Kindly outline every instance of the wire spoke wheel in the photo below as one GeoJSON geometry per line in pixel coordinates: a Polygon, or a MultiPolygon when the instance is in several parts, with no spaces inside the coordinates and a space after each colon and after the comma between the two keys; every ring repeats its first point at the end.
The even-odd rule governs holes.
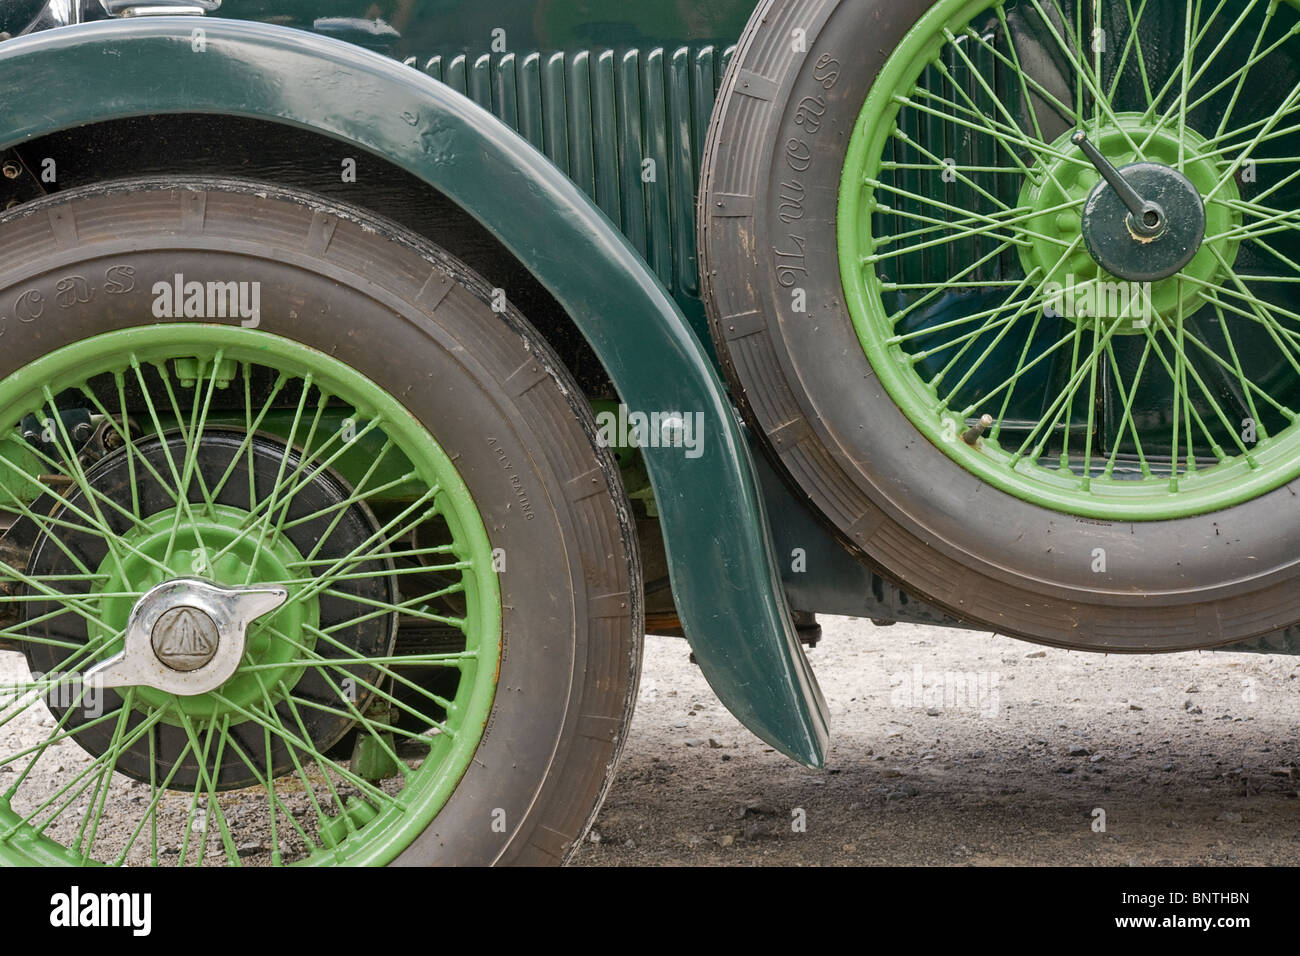
{"type": "Polygon", "coordinates": [[[699,200],[702,291],[718,356],[743,414],[788,479],[861,558],[919,597],[981,627],[1057,645],[1104,651],[1167,651],[1218,646],[1284,629],[1300,621],[1297,496],[1300,485],[1300,1],[1257,0],[766,0],[754,13],[727,71],[710,129],[699,200]]]}
{"type": "Polygon", "coordinates": [[[612,780],[636,696],[643,622],[638,540],[615,457],[601,445],[591,407],[544,337],[468,265],[431,240],[368,211],[262,181],[167,176],[67,189],[0,214],[0,302],[19,304],[0,324],[0,863],[134,865],[560,865],[582,841],[612,780]]]}
{"type": "Polygon", "coordinates": [[[1300,474],[1300,300],[1300,230],[1300,51],[1294,38],[1300,16],[1294,3],[1031,0],[991,4],[954,0],[935,4],[893,52],[864,105],[844,165],[839,214],[839,254],[849,313],[867,358],[894,400],[919,431],[965,469],[1021,500],[1084,517],[1158,520],[1219,510],[1254,499],[1300,474]],[[1100,168],[1076,144],[1080,133],[1137,191],[1164,197],[1168,221],[1148,235],[1132,222],[1100,168]]]}
{"type": "MultiPolygon", "coordinates": [[[[0,858],[12,863],[227,865],[388,862],[430,824],[466,770],[492,706],[500,649],[500,596],[484,526],[469,490],[435,439],[380,386],[322,353],[262,331],[205,325],[163,325],[104,334],[63,347],[0,382],[4,541],[0,639],[7,650],[0,679],[0,733],[27,742],[0,755],[0,858]],[[169,691],[150,678],[129,686],[101,686],[94,672],[121,655],[133,615],[161,583],[198,580],[229,589],[283,589],[283,603],[246,624],[232,677],[205,688],[169,691]]],[[[217,644],[232,640],[180,607],[181,626],[154,631],[155,667],[199,674],[217,644]]]]}

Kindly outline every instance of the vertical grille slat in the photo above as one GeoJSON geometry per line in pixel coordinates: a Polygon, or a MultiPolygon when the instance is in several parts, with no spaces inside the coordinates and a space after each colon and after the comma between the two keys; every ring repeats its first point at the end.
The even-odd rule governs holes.
{"type": "Polygon", "coordinates": [[[643,257],[647,253],[647,231],[645,195],[641,178],[645,128],[642,118],[641,101],[640,53],[636,50],[629,50],[619,59],[616,89],[616,100],[619,122],[617,127],[621,193],[622,229],[643,257]]]}
{"type": "Polygon", "coordinates": [[[593,107],[591,89],[590,54],[584,51],[574,56],[568,74],[568,111],[570,143],[569,158],[569,174],[572,180],[591,197],[596,197],[595,185],[593,107]]]}
{"type": "Polygon", "coordinates": [[[468,89],[467,82],[468,71],[467,66],[467,58],[464,54],[455,56],[447,65],[446,74],[443,80],[450,87],[463,94],[467,94],[468,89]]]}
{"type": "Polygon", "coordinates": [[[518,108],[516,59],[514,53],[508,53],[497,60],[492,70],[494,112],[503,122],[522,133],[518,108]]]}
{"type": "Polygon", "coordinates": [[[519,121],[519,130],[532,145],[545,153],[545,143],[544,139],[541,73],[541,54],[531,53],[524,57],[520,64],[516,95],[519,121]]]}
{"type": "Polygon", "coordinates": [[[627,236],[671,293],[697,297],[699,283],[695,244],[695,203],[702,152],[718,89],[734,47],[707,46],[618,50],[518,51],[497,54],[444,52],[412,61],[426,74],[466,95],[519,132],[589,195],[627,236]],[[643,162],[653,160],[653,181],[643,182],[643,162]]]}
{"type": "Polygon", "coordinates": [[[487,110],[492,111],[492,58],[490,54],[483,54],[476,58],[469,71],[468,80],[468,95],[477,104],[487,110]]]}
{"type": "MultiPolygon", "coordinates": [[[[693,97],[694,119],[693,137],[697,152],[697,160],[701,157],[713,110],[719,79],[715,48],[707,45],[696,52],[693,64],[693,97]]],[[[693,171],[697,179],[699,172],[698,160],[693,171]]]]}
{"type": "Polygon", "coordinates": [[[643,159],[652,162],[649,173],[643,172],[641,179],[646,208],[647,228],[647,259],[662,282],[670,288],[674,279],[671,249],[671,190],[674,186],[668,155],[669,122],[666,98],[666,79],[663,49],[657,48],[647,52],[644,60],[642,124],[644,130],[643,159]]]}
{"type": "MultiPolygon", "coordinates": [[[[566,90],[565,54],[555,53],[547,57],[541,69],[539,106],[546,154],[557,167],[567,175],[574,176],[570,169],[576,169],[576,162],[571,168],[568,123],[570,113],[566,90]]],[[[586,189],[585,185],[579,181],[579,187],[586,189]]]]}
{"type": "Polygon", "coordinates": [[[698,279],[695,258],[691,255],[694,227],[697,156],[693,134],[693,120],[690,49],[683,47],[673,51],[669,70],[669,120],[667,125],[671,146],[672,163],[669,195],[671,199],[673,270],[678,289],[691,295],[698,294],[698,279]]]}
{"type": "Polygon", "coordinates": [[[614,52],[604,51],[598,55],[592,86],[592,138],[595,161],[595,197],[598,204],[617,226],[624,227],[619,198],[619,145],[620,133],[615,105],[614,52]]]}

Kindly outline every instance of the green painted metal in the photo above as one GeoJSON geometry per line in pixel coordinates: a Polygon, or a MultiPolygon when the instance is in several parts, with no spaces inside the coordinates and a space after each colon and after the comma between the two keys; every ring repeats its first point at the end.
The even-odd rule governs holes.
{"type": "MultiPolygon", "coordinates": [[[[819,766],[828,736],[825,705],[792,626],[749,453],[720,380],[699,340],[645,261],[578,188],[539,152],[475,104],[421,73],[343,43],[253,22],[159,18],[78,26],[0,44],[0,95],[6,104],[2,145],[10,146],[57,130],[120,117],[161,113],[221,113],[308,127],[382,156],[439,189],[478,219],[522,260],[572,316],[606,367],[624,401],[639,409],[702,413],[705,425],[702,454],[688,459],[679,448],[647,448],[645,458],[658,502],[679,612],[700,667],[723,703],[761,738],[797,760],[819,766]],[[84,90],[83,96],[50,98],[52,88],[84,90]],[[111,56],[114,82],[103,83],[102,64],[111,56]],[[205,30],[201,53],[194,44],[194,29],[205,30]]],[[[617,88],[610,74],[592,82],[594,113],[609,109],[599,91],[617,88]]],[[[597,182],[611,183],[601,149],[596,149],[597,182]]],[[[614,59],[601,54],[597,69],[613,73],[614,59]]]]}
{"type": "MultiPolygon", "coordinates": [[[[1099,171],[1079,166],[1079,151],[1070,143],[1075,130],[1067,130],[1051,146],[1052,153],[1042,158],[1034,170],[1038,178],[1026,177],[1016,204],[1036,211],[1027,221],[1030,243],[1017,249],[1026,273],[1035,269],[1062,282],[1068,274],[1079,286],[1108,275],[1085,248],[1086,242],[1058,265],[1062,249],[1081,233],[1080,201],[1086,201],[1102,179],[1099,171]]],[[[1232,236],[1241,223],[1241,213],[1229,204],[1212,204],[1205,212],[1207,242],[1181,272],[1183,282],[1176,276],[1151,283],[1151,307],[1161,315],[1175,315],[1180,307],[1189,316],[1207,302],[1208,288],[1220,281],[1219,257],[1234,262],[1241,240],[1232,236]]],[[[1208,148],[1204,137],[1193,129],[1177,130],[1155,129],[1137,113],[1123,113],[1100,131],[1097,145],[1116,167],[1145,161],[1176,167],[1182,149],[1197,157],[1208,148]],[[1140,158],[1129,141],[1143,144],[1140,158]]],[[[1222,173],[1219,163],[1203,158],[1186,161],[1184,173],[1202,194],[1214,189],[1222,173]]],[[[1122,318],[1119,334],[1143,334],[1140,315],[1122,318]]],[[[1229,179],[1223,190],[1226,203],[1241,201],[1235,182],[1229,179]]]]}
{"type": "Polygon", "coordinates": [[[599,204],[644,258],[687,316],[700,339],[712,348],[699,296],[695,238],[695,199],[707,125],[732,48],[693,44],[670,47],[515,52],[499,54],[481,51],[416,57],[412,66],[460,91],[518,131],[599,204]]]}
{"type": "MultiPolygon", "coordinates": [[[[39,692],[77,677],[77,702],[88,692],[79,675],[118,652],[127,616],[143,594],[161,581],[196,574],[225,585],[278,584],[290,591],[287,603],[249,627],[241,669],[218,690],[183,698],[145,686],[124,689],[120,704],[98,718],[115,722],[111,743],[84,768],[56,769],[56,797],[29,797],[23,786],[35,764],[71,732],[68,709],[40,744],[4,758],[12,770],[0,792],[0,863],[14,865],[122,863],[146,831],[143,862],[160,863],[159,818],[146,830],[186,752],[164,773],[149,772],[147,804],[140,804],[128,844],[96,853],[96,833],[113,785],[113,769],[122,750],[139,744],[154,765],[152,725],[182,727],[196,752],[237,752],[260,783],[275,776],[243,754],[236,732],[286,740],[295,754],[287,790],[300,786],[315,809],[318,837],[305,833],[277,800],[273,784],[265,794],[272,863],[282,862],[276,826],[296,830],[306,846],[294,862],[306,865],[377,865],[389,862],[423,832],[449,799],[473,757],[494,701],[501,648],[501,600],[487,533],[471,493],[434,437],[384,388],[328,355],[270,333],[218,325],[170,323],[105,333],[59,349],[0,381],[0,434],[10,435],[25,415],[56,419],[55,395],[92,394],[91,381],[116,383],[115,396],[96,407],[116,423],[137,416],[147,432],[166,428],[142,386],[148,414],[128,415],[127,385],[144,385],[147,368],[160,379],[184,441],[181,461],[168,454],[173,507],[145,519],[132,492],[132,529],[117,536],[102,517],[110,506],[75,462],[77,449],[65,429],[46,470],[68,471],[82,506],[68,493],[49,493],[78,520],[79,533],[100,537],[109,553],[95,573],[50,581],[4,565],[3,574],[86,617],[86,643],[72,646],[60,665],[30,685],[39,692]],[[318,409],[335,400],[385,431],[427,489],[413,507],[445,520],[450,544],[407,550],[431,558],[424,567],[458,574],[465,611],[454,624],[464,635],[463,651],[445,655],[339,656],[316,649],[339,642],[318,625],[317,597],[355,565],[342,562],[304,576],[307,558],[280,536],[288,511],[276,520],[276,500],[291,500],[307,466],[324,468],[346,439],[319,429],[304,386],[288,441],[302,456],[294,470],[282,469],[253,513],[211,502],[220,488],[198,480],[202,500],[194,502],[194,476],[219,378],[237,365],[248,382],[254,368],[269,369],[289,383],[310,383],[318,409]],[[311,702],[286,703],[298,725],[285,727],[274,706],[288,700],[305,668],[317,668],[337,698],[336,709],[373,733],[361,744],[365,776],[331,762],[304,730],[299,710],[311,702]],[[412,684],[393,668],[432,664],[461,673],[450,701],[427,692],[414,699],[419,708],[443,707],[441,722],[400,701],[383,687],[412,684]],[[379,716],[375,701],[420,717],[439,733],[404,735],[424,750],[409,766],[388,746],[386,764],[375,753],[393,739],[394,726],[379,716]],[[360,662],[379,674],[365,714],[349,699],[329,661],[360,662]],[[79,831],[52,826],[97,777],[79,831]],[[403,777],[400,787],[384,790],[367,783],[394,771],[403,777]],[[199,371],[189,387],[184,386],[177,361],[199,371]],[[345,784],[361,793],[344,804],[337,791],[345,784]],[[304,762],[321,774],[316,780],[301,768],[304,762]]],[[[239,865],[238,845],[225,816],[241,798],[224,794],[205,773],[192,792],[182,830],[179,863],[202,865],[209,819],[217,821],[227,864],[239,865]],[[204,836],[189,853],[197,813],[204,836]]],[[[375,532],[373,548],[383,553],[386,535],[397,536],[408,508],[375,532]]],[[[117,424],[113,426],[134,469],[152,468],[117,424]]],[[[382,613],[418,614],[412,606],[378,605],[382,613]]],[[[368,599],[346,623],[377,613],[368,599]]],[[[248,408],[244,447],[251,438],[257,409],[248,408]]],[[[5,720],[43,704],[37,694],[5,720]]],[[[45,534],[45,519],[28,510],[23,512],[45,534]]]]}
{"type": "Polygon", "coordinates": [[[848,309],[873,369],[898,406],[937,448],[996,488],[1043,507],[1098,520],[1161,520],[1231,508],[1300,476],[1300,362],[1296,359],[1294,273],[1299,252],[1293,222],[1299,149],[1290,118],[1296,105],[1273,80],[1300,70],[1300,2],[1251,3],[1224,15],[1176,0],[1074,4],[1048,1],[941,0],[929,9],[892,53],[865,99],[843,168],[838,219],[839,256],[848,309]],[[1205,205],[1206,235],[1185,269],[1142,286],[1108,273],[1089,253],[1081,217],[1101,176],[1070,137],[1081,129],[1113,164],[1150,163],[1183,176],[1205,205]],[[1074,89],[1047,90],[1019,60],[1045,49],[1062,58],[1074,89]],[[1118,38],[1115,56],[1105,59],[1089,39],[1108,30],[1118,38]],[[1256,162],[1270,170],[1268,186],[1239,173],[1256,162]]]}
{"type": "MultiPolygon", "coordinates": [[[[189,514],[189,508],[171,508],[147,517],[139,527],[123,535],[126,554],[110,553],[94,572],[106,579],[101,591],[109,595],[98,602],[98,620],[89,629],[90,642],[103,645],[102,660],[120,653],[131,613],[143,593],[164,581],[195,575],[194,554],[222,554],[202,575],[206,579],[229,588],[294,579],[291,568],[302,565],[304,556],[283,536],[265,545],[247,531],[255,517],[246,510],[217,506],[207,513],[189,514]]],[[[289,643],[269,639],[272,631],[291,635],[308,651],[316,650],[315,630],[320,628],[319,599],[308,594],[303,600],[291,601],[267,617],[261,634],[248,640],[247,658],[260,669],[237,673],[221,686],[220,694],[207,693],[179,698],[152,688],[136,688],[137,703],[166,711],[161,722],[182,726],[182,720],[209,721],[238,713],[234,708],[252,707],[267,689],[274,700],[280,686],[294,687],[303,674],[302,653],[289,643]]],[[[303,585],[292,585],[290,595],[303,591],[303,585]]]]}
{"type": "MultiPolygon", "coordinates": [[[[407,478],[411,465],[400,452],[388,452],[376,466],[388,437],[381,430],[373,429],[360,434],[342,455],[332,464],[332,468],[349,484],[354,484],[369,472],[376,491],[367,501],[410,501],[424,490],[418,480],[407,478]]],[[[11,440],[0,440],[0,485],[19,499],[31,503],[46,490],[43,485],[25,480],[21,474],[40,474],[40,463],[34,451],[26,444],[11,440]]],[[[273,409],[266,414],[260,424],[260,432],[286,439],[294,426],[293,410],[273,409]]],[[[348,426],[346,412],[338,409],[327,409],[321,416],[321,428],[334,433],[348,426]]],[[[208,418],[212,426],[225,425],[238,428],[244,424],[242,415],[215,409],[208,418]]],[[[158,416],[165,432],[178,424],[163,410],[158,416]]]]}
{"type": "Polygon", "coordinates": [[[540,3],[536,0],[493,0],[489,3],[466,3],[462,0],[378,0],[225,0],[216,15],[230,18],[261,21],[317,32],[355,42],[399,59],[436,53],[487,51],[495,40],[506,52],[525,50],[555,51],[602,47],[617,50],[669,45],[690,38],[705,43],[735,42],[756,5],[754,0],[650,0],[633,4],[622,0],[568,0],[556,3],[540,3]]]}

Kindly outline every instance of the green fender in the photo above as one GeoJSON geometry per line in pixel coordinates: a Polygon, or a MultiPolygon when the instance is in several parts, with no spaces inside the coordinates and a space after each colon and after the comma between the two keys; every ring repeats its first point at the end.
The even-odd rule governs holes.
{"type": "Polygon", "coordinates": [[[409,67],[350,45],[298,31],[250,22],[188,18],[140,18],[67,27],[0,43],[0,149],[57,131],[122,117],[166,113],[215,113],[272,121],[314,130],[382,156],[433,186],[474,216],[523,262],[566,309],[599,356],[625,402],[634,410],[703,412],[703,454],[688,459],[681,448],[646,449],[646,461],[661,515],[674,592],[686,636],[707,680],[726,707],[756,735],[799,762],[820,767],[828,738],[825,704],[792,626],[750,453],[718,376],[678,308],[638,254],[590,200],[530,144],[470,100],[409,67]]]}

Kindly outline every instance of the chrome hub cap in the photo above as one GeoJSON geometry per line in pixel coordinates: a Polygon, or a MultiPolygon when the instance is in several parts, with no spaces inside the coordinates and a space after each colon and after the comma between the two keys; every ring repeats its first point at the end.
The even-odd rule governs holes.
{"type": "Polygon", "coordinates": [[[236,672],[244,654],[246,627],[256,619],[283,605],[289,594],[284,586],[231,588],[194,578],[181,578],[159,584],[142,596],[133,608],[128,623],[123,651],[87,673],[87,681],[102,687],[144,686],[179,695],[192,696],[218,689],[236,672]]]}

